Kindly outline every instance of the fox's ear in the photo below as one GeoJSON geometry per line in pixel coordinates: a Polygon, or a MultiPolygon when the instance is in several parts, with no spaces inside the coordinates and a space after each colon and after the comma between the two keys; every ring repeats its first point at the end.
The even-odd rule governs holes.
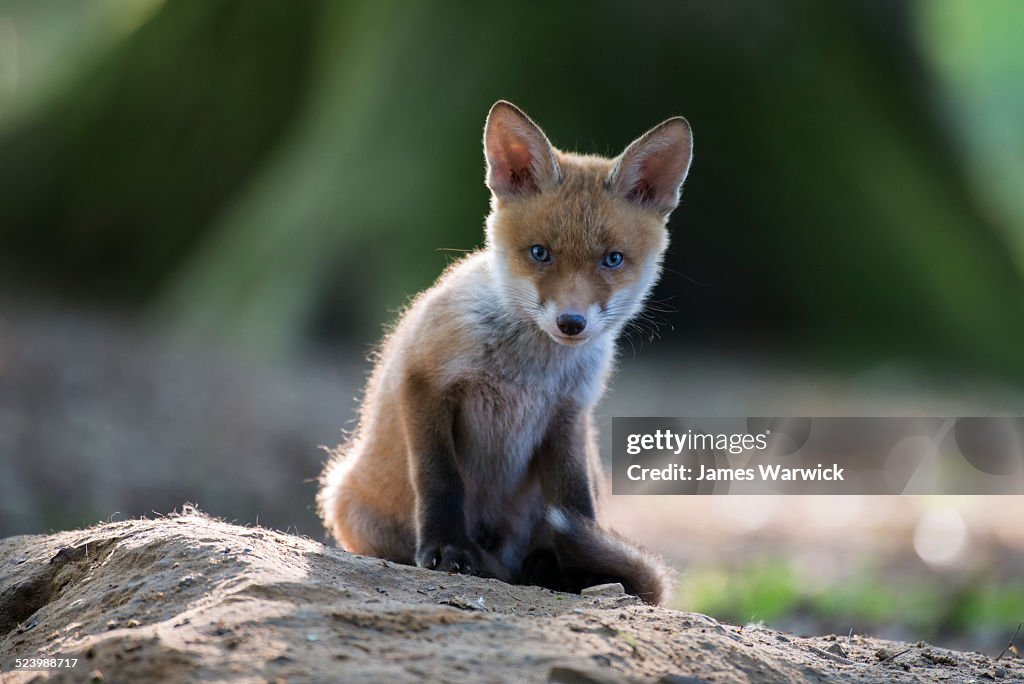
{"type": "Polygon", "coordinates": [[[487,185],[496,197],[511,198],[532,195],[554,187],[559,181],[561,173],[551,145],[544,133],[528,116],[515,106],[505,101],[498,101],[491,108],[486,122],[484,136],[484,147],[487,164],[487,185]]]}
{"type": "Polygon", "coordinates": [[[667,120],[649,131],[629,145],[617,160],[609,179],[611,188],[626,200],[655,210],[667,217],[678,205],[682,183],[686,177],[692,157],[692,134],[688,122],[683,117],[676,117],[667,120]]]}

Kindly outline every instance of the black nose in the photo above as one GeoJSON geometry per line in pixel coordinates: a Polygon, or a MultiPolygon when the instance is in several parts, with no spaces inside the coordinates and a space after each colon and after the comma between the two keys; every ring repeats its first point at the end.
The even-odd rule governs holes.
{"type": "Polygon", "coordinates": [[[577,335],[585,329],[586,325],[586,320],[584,316],[577,314],[561,314],[556,318],[556,323],[560,331],[565,334],[571,336],[577,335]]]}

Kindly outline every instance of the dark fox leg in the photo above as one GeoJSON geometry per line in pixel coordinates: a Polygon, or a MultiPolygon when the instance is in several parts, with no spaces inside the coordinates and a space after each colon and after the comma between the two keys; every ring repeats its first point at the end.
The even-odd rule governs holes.
{"type": "Polygon", "coordinates": [[[521,573],[522,583],[527,585],[543,587],[557,591],[573,591],[567,587],[563,577],[563,572],[555,552],[549,548],[536,548],[529,553],[524,560],[521,573]]]}
{"type": "Polygon", "coordinates": [[[661,603],[667,597],[669,585],[667,570],[656,557],[613,533],[599,527],[596,521],[596,491],[600,478],[600,468],[592,416],[579,406],[567,404],[553,416],[544,439],[537,451],[534,464],[546,503],[545,517],[534,534],[531,550],[521,568],[526,582],[550,588],[574,592],[596,584],[620,582],[626,591],[651,604],[661,603]]]}

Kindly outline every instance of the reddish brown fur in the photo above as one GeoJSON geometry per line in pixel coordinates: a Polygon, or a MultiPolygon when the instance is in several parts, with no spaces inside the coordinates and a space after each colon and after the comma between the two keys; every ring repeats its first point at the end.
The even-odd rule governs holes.
{"type": "Polygon", "coordinates": [[[554,191],[513,200],[495,199],[495,211],[489,234],[491,247],[505,251],[512,275],[534,281],[543,304],[553,300],[572,308],[583,309],[587,303],[596,302],[605,307],[611,294],[635,283],[660,257],[669,241],[663,218],[642,207],[624,202],[609,191],[608,179],[615,162],[601,157],[554,151],[562,172],[562,180],[554,191]],[[551,264],[541,264],[530,258],[529,247],[535,244],[545,245],[554,255],[551,264]],[[600,259],[614,250],[625,256],[623,266],[614,270],[600,268],[600,259]]]}
{"type": "Polygon", "coordinates": [[[384,341],[366,390],[357,432],[335,453],[323,471],[317,503],[327,529],[347,550],[446,570],[478,572],[513,581],[542,581],[525,567],[533,551],[553,553],[569,573],[545,585],[574,591],[591,578],[616,577],[647,601],[658,603],[666,593],[665,569],[656,559],[600,528],[596,521],[597,491],[602,479],[592,412],[611,370],[615,336],[639,308],[657,276],[668,238],[665,223],[689,163],[689,126],[681,119],[671,119],[639,139],[617,160],[559,152],[523,113],[505,102],[493,107],[486,134],[492,204],[487,231],[487,248],[453,264],[432,288],[417,296],[384,341]],[[595,318],[582,335],[560,336],[553,316],[562,311],[584,312],[595,318]],[[530,257],[532,245],[543,245],[552,255],[547,263],[530,257]],[[612,251],[625,255],[621,267],[609,268],[601,262],[612,251]]]}

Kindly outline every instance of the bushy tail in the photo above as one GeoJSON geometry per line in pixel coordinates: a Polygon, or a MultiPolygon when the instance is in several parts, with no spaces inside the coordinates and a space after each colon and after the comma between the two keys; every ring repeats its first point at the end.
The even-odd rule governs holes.
{"type": "Polygon", "coordinates": [[[563,590],[577,593],[587,586],[619,581],[627,593],[637,596],[647,603],[660,604],[669,597],[671,588],[670,573],[658,557],[612,532],[601,528],[594,522],[577,514],[553,506],[548,508],[546,517],[553,537],[553,550],[563,590]]]}

